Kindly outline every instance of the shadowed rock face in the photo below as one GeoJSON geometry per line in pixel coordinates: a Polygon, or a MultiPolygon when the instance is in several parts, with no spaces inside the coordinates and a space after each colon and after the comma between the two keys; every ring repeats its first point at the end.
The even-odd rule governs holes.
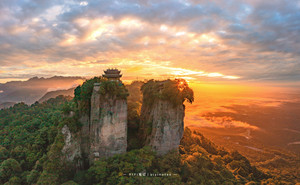
{"type": "Polygon", "coordinates": [[[127,99],[118,98],[109,94],[102,95],[99,91],[101,86],[97,82],[94,86],[91,98],[91,104],[90,111],[81,111],[79,121],[81,122],[82,126],[80,131],[72,134],[67,126],[63,127],[62,132],[64,136],[65,145],[62,151],[64,154],[64,159],[73,163],[75,159],[80,158],[82,164],[78,165],[78,169],[82,166],[88,167],[101,157],[110,157],[114,155],[126,152],[127,146],[127,99]]]}
{"type": "Polygon", "coordinates": [[[63,160],[71,162],[73,162],[76,168],[78,169],[82,168],[83,164],[81,160],[80,160],[82,157],[82,153],[80,145],[80,141],[81,141],[78,136],[78,134],[72,134],[69,129],[67,125],[65,125],[62,129],[61,131],[64,136],[65,145],[64,146],[62,150],[63,156],[63,160]]]}
{"type": "Polygon", "coordinates": [[[162,100],[158,100],[150,107],[148,107],[143,104],[141,112],[142,131],[144,135],[145,144],[150,146],[160,155],[166,154],[167,152],[178,148],[181,139],[183,135],[184,126],[184,122],[185,108],[183,104],[175,106],[170,102],[162,100]]]}
{"type": "Polygon", "coordinates": [[[89,137],[90,141],[89,156],[90,162],[100,157],[110,157],[114,155],[126,152],[127,144],[127,101],[123,99],[119,99],[114,96],[110,96],[109,94],[103,95],[99,93],[100,86],[95,84],[91,100],[91,111],[90,118],[89,137]]]}

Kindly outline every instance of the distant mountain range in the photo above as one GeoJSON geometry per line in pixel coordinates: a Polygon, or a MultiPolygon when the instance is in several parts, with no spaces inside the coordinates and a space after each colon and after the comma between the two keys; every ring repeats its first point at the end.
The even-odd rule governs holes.
{"type": "Polygon", "coordinates": [[[75,88],[69,88],[71,89],[63,90],[51,91],[46,93],[43,97],[38,100],[38,102],[42,103],[43,102],[48,100],[52,98],[55,98],[60,95],[69,96],[74,97],[74,92],[75,88]]]}
{"type": "Polygon", "coordinates": [[[5,102],[0,104],[0,109],[7,108],[8,108],[14,105],[16,102],[5,102]]]}
{"type": "Polygon", "coordinates": [[[27,104],[31,104],[37,101],[42,102],[57,95],[68,95],[72,96],[74,88],[85,80],[85,78],[79,77],[69,77],[56,76],[49,78],[43,78],[34,77],[26,81],[13,81],[2,84],[0,82],[0,108],[8,107],[14,104],[14,103],[23,102],[27,104]]]}

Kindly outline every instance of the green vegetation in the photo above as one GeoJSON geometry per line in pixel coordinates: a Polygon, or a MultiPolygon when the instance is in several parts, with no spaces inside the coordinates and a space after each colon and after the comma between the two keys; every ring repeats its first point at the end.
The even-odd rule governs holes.
{"type": "Polygon", "coordinates": [[[21,170],[22,172],[20,164],[14,159],[9,158],[1,163],[0,170],[0,176],[2,181],[5,182],[9,180],[10,180],[11,177],[14,177],[20,174],[21,170]]]}
{"type": "Polygon", "coordinates": [[[141,143],[138,137],[139,126],[140,122],[140,117],[142,102],[142,94],[140,90],[141,86],[145,83],[138,81],[134,81],[130,84],[125,87],[128,89],[129,95],[127,99],[127,103],[128,107],[127,109],[128,129],[127,139],[128,143],[127,150],[129,150],[141,148],[141,143]]]}
{"type": "Polygon", "coordinates": [[[62,110],[65,104],[71,100],[59,95],[57,98],[48,100],[47,102],[41,103],[36,103],[29,106],[23,103],[19,103],[8,109],[0,110],[0,184],[3,184],[7,182],[7,184],[33,184],[37,182],[41,174],[45,174],[46,170],[52,166],[52,169],[58,169],[59,164],[53,162],[58,160],[58,149],[54,151],[55,146],[63,146],[63,141],[58,142],[59,124],[65,122],[66,117],[63,114],[62,110]]]}
{"type": "Polygon", "coordinates": [[[98,161],[92,166],[91,166],[87,172],[87,179],[84,181],[90,184],[128,184],[126,183],[133,184],[143,184],[143,178],[132,178],[128,177],[129,173],[137,172],[141,172],[145,171],[150,168],[155,157],[154,153],[153,153],[149,147],[145,147],[145,148],[137,150],[133,150],[121,155],[115,155],[114,157],[107,159],[102,159],[98,161]],[[128,175],[126,176],[123,175],[128,175]]]}
{"type": "Polygon", "coordinates": [[[187,82],[183,79],[177,79],[173,80],[157,81],[151,80],[149,81],[143,85],[141,89],[143,94],[143,102],[147,105],[151,107],[153,103],[154,102],[159,99],[164,100],[166,100],[172,102],[174,106],[181,105],[185,100],[191,104],[194,100],[194,94],[192,89],[188,86],[187,82]]]}
{"type": "Polygon", "coordinates": [[[107,159],[101,159],[98,161],[87,170],[77,172],[73,180],[79,184],[228,184],[265,183],[270,181],[269,176],[263,173],[251,165],[248,160],[237,152],[229,152],[216,146],[207,139],[197,132],[192,133],[190,129],[186,128],[184,132],[184,136],[181,143],[179,152],[172,151],[165,155],[159,157],[148,147],[132,150],[124,154],[114,156],[107,159]],[[129,173],[166,174],[171,174],[171,176],[163,177],[139,176],[130,176],[129,173]]]}
{"type": "Polygon", "coordinates": [[[91,98],[93,90],[94,84],[97,83],[101,83],[100,88],[100,94],[104,95],[115,96],[118,98],[122,99],[126,99],[128,95],[128,91],[122,83],[123,82],[115,81],[111,81],[101,77],[95,77],[93,78],[85,81],[82,85],[77,87],[74,91],[74,100],[77,105],[79,110],[89,114],[90,112],[91,102],[91,98]]]}
{"type": "MultiPolygon", "coordinates": [[[[172,151],[165,155],[159,157],[148,147],[140,148],[139,143],[135,134],[134,130],[128,133],[131,139],[128,143],[131,147],[128,152],[105,159],[101,158],[91,166],[81,170],[75,169],[76,164],[72,164],[63,160],[62,149],[65,143],[60,129],[66,124],[74,134],[82,127],[78,121],[78,115],[74,112],[81,103],[88,100],[88,96],[91,92],[91,84],[98,80],[94,78],[81,87],[76,88],[74,101],[60,95],[43,103],[36,103],[30,106],[20,103],[8,109],[0,110],[0,184],[14,184],[18,185],[41,184],[77,184],[81,185],[104,184],[260,184],[283,184],[279,177],[273,177],[262,172],[250,164],[247,158],[236,152],[229,152],[215,145],[198,132],[192,132],[189,128],[185,129],[183,138],[179,147],[179,152],[172,151]],[[171,176],[164,177],[136,176],[129,176],[129,173],[171,174],[171,176]]],[[[193,102],[192,91],[184,84],[182,90],[171,92],[180,81],[166,81],[162,86],[167,88],[160,88],[158,98],[166,99],[166,93],[170,93],[171,98],[175,104],[185,100],[193,102]],[[176,93],[179,97],[175,98],[176,93]]],[[[141,95],[140,97],[133,96],[132,105],[129,109],[130,116],[128,121],[134,128],[139,121],[141,95]]],[[[115,94],[115,84],[108,82],[104,82],[104,90],[112,95],[124,98],[127,93],[126,89],[120,94],[115,94]]],[[[149,92],[150,86],[144,85],[144,91],[149,92]]],[[[125,89],[122,84],[118,88],[125,89]]],[[[152,84],[156,88],[156,84],[152,84]]]]}
{"type": "Polygon", "coordinates": [[[192,133],[190,129],[186,128],[184,132],[184,136],[181,142],[180,152],[182,155],[182,159],[186,162],[188,166],[190,165],[194,166],[188,170],[193,170],[188,174],[193,174],[188,179],[191,183],[196,182],[208,183],[212,183],[212,179],[214,179],[214,184],[222,184],[226,182],[244,184],[251,181],[259,182],[268,177],[254,167],[250,165],[250,162],[236,151],[230,153],[223,149],[220,149],[212,143],[201,134],[197,132],[192,133]]]}

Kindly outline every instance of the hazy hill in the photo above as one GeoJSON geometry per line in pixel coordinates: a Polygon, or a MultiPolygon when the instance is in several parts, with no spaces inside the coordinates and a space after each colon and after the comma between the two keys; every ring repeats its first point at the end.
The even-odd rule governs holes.
{"type": "Polygon", "coordinates": [[[157,156],[147,147],[130,151],[110,158],[103,158],[98,161],[87,169],[79,171],[73,170],[69,163],[65,163],[61,155],[61,151],[64,145],[63,135],[60,131],[65,124],[73,124],[70,118],[62,116],[67,105],[74,105],[69,100],[62,96],[58,96],[42,103],[37,103],[30,106],[23,103],[16,104],[10,109],[0,110],[0,156],[0,184],[64,184],[78,184],[82,185],[103,184],[245,184],[248,182],[252,184],[269,181],[274,182],[273,177],[263,173],[250,164],[248,160],[237,152],[228,152],[223,149],[218,147],[211,142],[198,132],[192,132],[187,127],[178,152],[171,152],[163,156],[157,156]],[[171,176],[146,177],[132,176],[128,176],[129,173],[142,172],[156,174],[171,174],[171,176]]]}
{"type": "Polygon", "coordinates": [[[0,103],[0,109],[12,107],[15,103],[16,102],[3,102],[5,103],[0,103]]]}
{"type": "Polygon", "coordinates": [[[126,87],[130,93],[128,99],[126,99],[130,102],[137,102],[142,103],[142,94],[140,90],[141,86],[145,83],[141,81],[134,81],[130,84],[126,85],[126,87]]]}
{"type": "Polygon", "coordinates": [[[85,78],[79,77],[71,77],[53,76],[55,77],[47,78],[43,78],[34,77],[26,81],[13,81],[2,84],[0,82],[0,102],[24,102],[27,104],[31,104],[43,97],[48,91],[52,91],[66,89],[71,89],[69,88],[75,87],[79,84],[81,84],[84,79],[85,78]]]}
{"type": "MultiPolygon", "coordinates": [[[[248,159],[235,150],[231,151],[217,146],[198,131],[186,128],[179,147],[179,152],[171,152],[163,156],[157,156],[149,147],[139,148],[132,147],[127,153],[116,155],[110,158],[102,158],[93,165],[80,170],[74,170],[71,164],[65,161],[62,155],[62,150],[65,143],[61,130],[67,124],[72,132],[76,132],[82,125],[78,123],[76,116],[70,117],[62,115],[78,110],[75,106],[76,102],[63,96],[59,96],[40,103],[36,103],[30,106],[20,102],[9,109],[0,110],[0,184],[76,184],[162,184],[285,184],[295,184],[298,180],[297,173],[291,173],[285,169],[278,167],[288,162],[288,165],[294,165],[287,154],[284,160],[281,156],[259,162],[251,163],[248,159]],[[145,173],[152,174],[170,174],[170,176],[148,176],[144,177],[136,176],[130,176],[131,173],[145,173]],[[268,170],[271,166],[275,170],[268,170]]],[[[139,123],[139,103],[141,96],[138,96],[140,83],[135,82],[131,85],[127,86],[130,94],[135,95],[127,99],[131,101],[132,106],[128,106],[128,124],[130,129],[130,124],[139,123]]],[[[279,155],[277,151],[267,151],[264,155],[274,154],[279,155]]],[[[128,143],[132,143],[130,139],[133,132],[128,132],[128,143]]],[[[256,157],[265,157],[256,151],[256,157]]],[[[248,145],[249,150],[256,149],[252,145],[248,145]]],[[[227,143],[227,140],[223,139],[223,143],[227,143]]],[[[240,138],[238,142],[244,142],[240,138]]]]}
{"type": "Polygon", "coordinates": [[[51,91],[46,93],[43,97],[38,100],[38,102],[42,103],[43,102],[49,100],[50,98],[54,98],[60,95],[67,96],[75,97],[74,96],[74,89],[76,88],[69,88],[71,89],[63,90],[51,91]]]}

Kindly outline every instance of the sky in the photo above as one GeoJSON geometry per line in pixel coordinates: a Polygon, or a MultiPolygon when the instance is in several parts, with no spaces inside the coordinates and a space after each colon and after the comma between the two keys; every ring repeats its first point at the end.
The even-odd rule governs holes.
{"type": "Polygon", "coordinates": [[[262,131],[262,127],[285,127],[298,128],[300,115],[295,113],[299,110],[300,100],[300,95],[299,91],[293,91],[290,89],[280,87],[260,86],[255,85],[255,86],[240,84],[226,85],[218,84],[199,84],[193,83],[189,86],[193,89],[195,101],[191,104],[186,102],[185,121],[185,125],[190,126],[212,127],[219,128],[226,128],[230,127],[245,128],[252,130],[262,131]]]}
{"type": "Polygon", "coordinates": [[[201,82],[219,81],[243,83],[248,82],[260,82],[290,84],[299,84],[300,80],[300,0],[294,0],[226,0],[222,1],[188,0],[146,0],[142,1],[134,0],[121,1],[117,0],[78,1],[74,0],[0,0],[0,83],[12,80],[25,80],[34,76],[49,77],[56,75],[65,76],[83,76],[90,77],[102,74],[105,68],[116,67],[122,70],[124,80],[145,79],[185,78],[190,81],[201,82]]]}

